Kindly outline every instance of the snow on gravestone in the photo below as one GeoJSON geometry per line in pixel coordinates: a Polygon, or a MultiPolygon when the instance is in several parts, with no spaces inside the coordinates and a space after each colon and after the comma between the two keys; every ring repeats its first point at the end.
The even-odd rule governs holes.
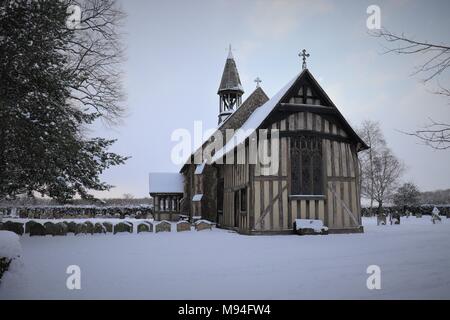
{"type": "Polygon", "coordinates": [[[177,228],[177,232],[191,231],[191,224],[189,222],[185,221],[180,221],[176,223],[177,228]]]}
{"type": "Polygon", "coordinates": [[[163,220],[155,225],[155,231],[156,233],[161,232],[171,232],[171,223],[167,221],[163,220]]]}
{"type": "Polygon", "coordinates": [[[214,224],[211,222],[207,220],[199,220],[195,222],[195,229],[198,231],[206,230],[207,229],[212,230],[212,228],[214,224]]]}
{"type": "Polygon", "coordinates": [[[12,260],[20,256],[22,251],[18,235],[12,232],[8,231],[0,231],[0,281],[4,273],[8,270],[8,269],[12,260]]]}

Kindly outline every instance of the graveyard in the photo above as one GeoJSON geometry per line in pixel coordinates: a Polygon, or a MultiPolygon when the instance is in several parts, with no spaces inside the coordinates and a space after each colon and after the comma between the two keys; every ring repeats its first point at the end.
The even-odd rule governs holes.
{"type": "MultiPolygon", "coordinates": [[[[177,223],[170,222],[170,232],[138,232],[139,219],[128,219],[134,228],[130,232],[53,236],[49,235],[32,237],[26,234],[18,237],[22,251],[19,258],[13,260],[8,271],[3,276],[0,287],[0,299],[213,299],[438,299],[450,299],[450,220],[443,217],[440,223],[433,224],[428,214],[420,218],[403,216],[400,225],[377,225],[377,218],[363,218],[365,234],[334,234],[319,236],[278,235],[268,236],[248,236],[215,227],[197,231],[194,226],[184,232],[178,232],[177,223]],[[366,285],[367,268],[372,265],[380,266],[381,273],[381,290],[369,290],[366,285]],[[68,267],[75,264],[80,267],[80,290],[69,290],[65,284],[69,276],[66,272],[68,267]]],[[[116,225],[127,221],[111,219],[111,224],[116,225]]]]}

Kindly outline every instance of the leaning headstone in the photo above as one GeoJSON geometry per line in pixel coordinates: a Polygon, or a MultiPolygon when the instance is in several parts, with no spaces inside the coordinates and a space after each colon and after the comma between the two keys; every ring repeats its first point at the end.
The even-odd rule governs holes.
{"type": "Polygon", "coordinates": [[[133,232],[133,227],[131,223],[127,222],[121,222],[115,225],[114,226],[114,234],[126,232],[131,233],[133,232]]]}
{"type": "Polygon", "coordinates": [[[138,224],[137,228],[137,232],[139,233],[144,232],[153,232],[153,224],[150,222],[145,221],[139,224],[138,224]]]}
{"type": "Polygon", "coordinates": [[[167,221],[163,220],[155,225],[155,231],[156,233],[161,232],[171,232],[171,223],[167,221]]]}
{"type": "Polygon", "coordinates": [[[176,223],[177,228],[177,232],[191,231],[191,224],[189,222],[185,221],[180,221],[176,223]]]}
{"type": "Polygon", "coordinates": [[[206,230],[207,229],[212,230],[213,225],[214,224],[207,220],[199,220],[195,222],[195,229],[198,231],[206,230]]]}
{"type": "Polygon", "coordinates": [[[96,223],[94,227],[94,233],[99,234],[106,234],[106,229],[104,225],[100,223],[96,223]]]}
{"type": "Polygon", "coordinates": [[[113,232],[113,225],[111,223],[107,222],[103,222],[103,226],[105,227],[106,232],[111,233],[113,232]]]}
{"type": "Polygon", "coordinates": [[[46,229],[43,225],[39,223],[35,223],[35,224],[30,225],[29,230],[30,237],[33,236],[44,236],[47,234],[46,229]]]}

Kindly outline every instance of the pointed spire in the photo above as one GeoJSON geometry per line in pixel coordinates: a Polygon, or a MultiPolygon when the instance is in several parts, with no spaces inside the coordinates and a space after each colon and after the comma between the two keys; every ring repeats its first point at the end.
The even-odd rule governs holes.
{"type": "Polygon", "coordinates": [[[231,43],[229,46],[229,51],[227,59],[225,65],[220,85],[218,92],[219,94],[223,91],[234,91],[238,92],[242,94],[244,93],[234,58],[232,52],[231,43]]]}
{"type": "Polygon", "coordinates": [[[229,49],[227,50],[229,50],[227,59],[230,59],[234,60],[234,57],[232,51],[232,47],[230,43],[229,45],[229,49]]]}

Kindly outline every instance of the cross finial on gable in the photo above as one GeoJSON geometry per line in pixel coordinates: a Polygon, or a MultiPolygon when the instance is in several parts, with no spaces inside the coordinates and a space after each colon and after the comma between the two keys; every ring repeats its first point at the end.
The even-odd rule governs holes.
{"type": "Polygon", "coordinates": [[[306,53],[306,49],[303,49],[301,53],[299,53],[299,57],[302,57],[303,60],[302,69],[306,69],[307,68],[306,59],[306,58],[311,56],[310,55],[309,53],[306,53]]]}
{"type": "Polygon", "coordinates": [[[258,77],[253,81],[256,83],[256,88],[259,88],[260,87],[260,83],[263,81],[258,77]]]}

